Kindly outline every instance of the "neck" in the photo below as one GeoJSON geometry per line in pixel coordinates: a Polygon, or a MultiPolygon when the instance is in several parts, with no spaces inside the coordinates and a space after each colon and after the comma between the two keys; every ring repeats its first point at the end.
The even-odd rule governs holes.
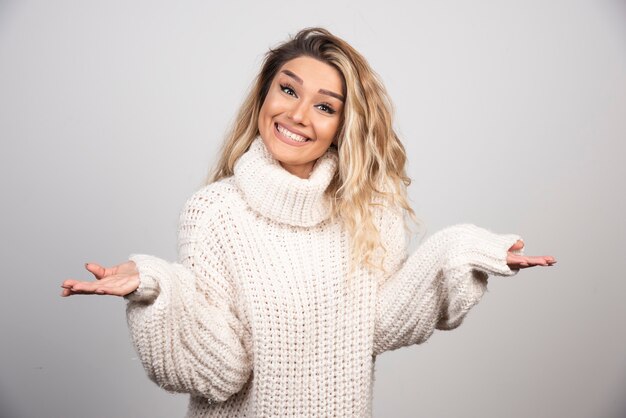
{"type": "Polygon", "coordinates": [[[294,165],[286,164],[280,161],[280,165],[287,171],[291,174],[296,176],[302,179],[308,179],[312,171],[315,161],[302,165],[294,165]]]}

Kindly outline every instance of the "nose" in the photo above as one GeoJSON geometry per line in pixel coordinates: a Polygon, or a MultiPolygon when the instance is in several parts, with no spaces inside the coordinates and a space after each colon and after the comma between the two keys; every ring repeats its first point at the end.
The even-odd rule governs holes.
{"type": "Polygon", "coordinates": [[[308,106],[303,99],[293,103],[292,107],[289,110],[287,114],[288,118],[292,120],[296,123],[304,125],[308,124],[308,106]]]}

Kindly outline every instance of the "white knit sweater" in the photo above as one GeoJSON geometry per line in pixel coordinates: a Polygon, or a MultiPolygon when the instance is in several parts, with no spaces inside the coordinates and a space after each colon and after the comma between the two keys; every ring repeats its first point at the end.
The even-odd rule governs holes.
{"type": "Polygon", "coordinates": [[[260,138],[256,138],[247,152],[236,162],[234,175],[200,189],[188,200],[181,214],[179,230],[179,263],[171,263],[150,255],[132,255],[140,273],[140,287],[127,297],[127,317],[133,343],[150,378],[166,390],[191,393],[187,417],[371,417],[374,362],[377,354],[426,341],[435,329],[454,329],[485,292],[488,275],[512,276],[517,273],[506,265],[507,249],[521,237],[514,234],[497,234],[470,224],[457,224],[429,236],[412,255],[407,256],[407,240],[400,211],[389,208],[374,207],[375,218],[388,252],[385,265],[389,275],[359,269],[347,279],[349,244],[347,232],[338,221],[329,221],[329,206],[324,193],[337,167],[337,153],[331,149],[317,161],[309,179],[301,179],[287,172],[273,159],[260,138]]]}

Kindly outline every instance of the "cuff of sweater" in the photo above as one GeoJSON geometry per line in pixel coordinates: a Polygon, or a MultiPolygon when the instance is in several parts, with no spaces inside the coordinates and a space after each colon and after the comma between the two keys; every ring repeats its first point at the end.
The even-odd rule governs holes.
{"type": "MultiPolygon", "coordinates": [[[[472,224],[461,224],[455,226],[459,233],[459,246],[455,248],[457,253],[452,256],[452,262],[453,266],[458,266],[463,264],[467,264],[472,267],[488,274],[500,276],[515,276],[519,271],[519,269],[511,269],[507,263],[507,256],[509,248],[518,241],[522,239],[520,235],[514,234],[497,234],[485,229],[472,224]]],[[[523,249],[510,252],[523,256],[523,249]]]]}
{"type": "Polygon", "coordinates": [[[154,257],[149,255],[137,254],[133,254],[128,259],[135,262],[139,275],[140,283],[137,289],[124,297],[127,301],[146,303],[152,303],[160,293],[159,283],[157,278],[162,277],[166,273],[160,265],[163,262],[154,257]]]}

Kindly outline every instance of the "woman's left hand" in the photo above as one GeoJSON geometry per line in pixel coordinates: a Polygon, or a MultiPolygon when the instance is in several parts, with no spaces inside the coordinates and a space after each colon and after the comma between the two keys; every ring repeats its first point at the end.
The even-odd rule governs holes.
{"type": "Polygon", "coordinates": [[[524,241],[518,240],[514,245],[509,248],[507,256],[507,265],[512,269],[517,269],[531,267],[539,265],[540,266],[550,266],[556,263],[556,259],[551,256],[525,256],[512,253],[511,251],[519,250],[524,247],[524,241]]]}

